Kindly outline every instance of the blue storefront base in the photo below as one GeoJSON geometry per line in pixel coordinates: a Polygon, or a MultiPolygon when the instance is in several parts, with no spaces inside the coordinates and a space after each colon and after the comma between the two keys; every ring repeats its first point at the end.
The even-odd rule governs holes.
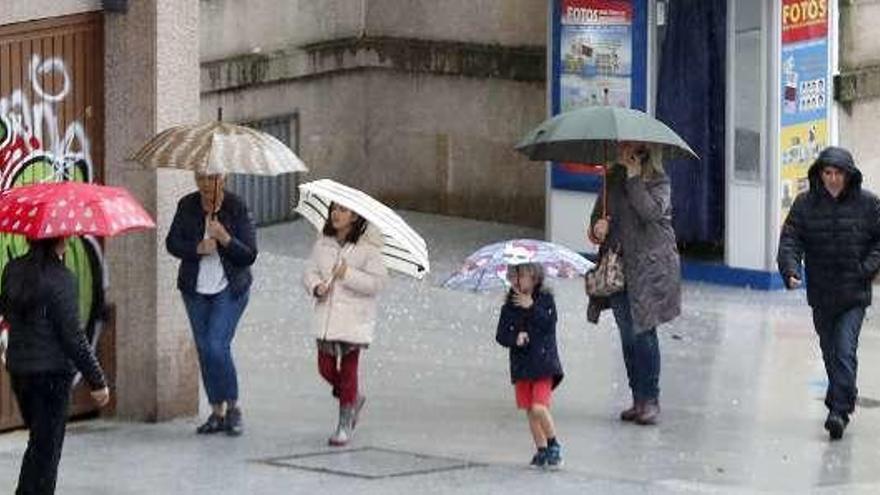
{"type": "MultiPolygon", "coordinates": [[[[682,278],[687,281],[710,283],[720,285],[770,291],[786,289],[781,276],[776,272],[772,272],[735,268],[719,263],[695,261],[682,259],[682,278]]],[[[580,253],[595,263],[598,256],[594,253],[580,253]]]]}
{"type": "Polygon", "coordinates": [[[720,285],[749,288],[759,290],[781,290],[785,289],[782,277],[776,272],[772,272],[735,268],[719,263],[714,263],[682,260],[682,275],[685,280],[711,283],[720,285]]]}

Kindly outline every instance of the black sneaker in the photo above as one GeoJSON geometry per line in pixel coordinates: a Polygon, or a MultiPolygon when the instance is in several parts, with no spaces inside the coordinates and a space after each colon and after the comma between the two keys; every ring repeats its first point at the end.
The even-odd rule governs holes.
{"type": "Polygon", "coordinates": [[[562,467],[563,462],[561,445],[558,443],[556,443],[547,447],[546,454],[546,467],[550,469],[557,469],[562,467]]]}
{"type": "Polygon", "coordinates": [[[243,432],[243,428],[242,413],[240,408],[236,407],[227,410],[225,422],[225,429],[228,436],[240,436],[243,432]]]}
{"type": "Polygon", "coordinates": [[[539,449],[534,455],[530,463],[530,467],[541,468],[546,467],[547,463],[547,449],[539,449]]]}
{"type": "Polygon", "coordinates": [[[216,415],[212,413],[204,423],[196,429],[197,434],[212,434],[221,432],[225,430],[224,417],[216,415]]]}
{"type": "Polygon", "coordinates": [[[844,417],[836,413],[832,412],[828,416],[823,427],[828,431],[831,440],[837,440],[841,439],[848,422],[844,417]]]}

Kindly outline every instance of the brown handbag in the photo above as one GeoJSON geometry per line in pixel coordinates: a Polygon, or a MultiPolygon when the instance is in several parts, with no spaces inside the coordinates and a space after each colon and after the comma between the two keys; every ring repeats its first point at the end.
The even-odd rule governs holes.
{"type": "Polygon", "coordinates": [[[605,297],[623,291],[625,287],[625,281],[622,256],[619,250],[614,248],[604,250],[597,265],[585,275],[585,290],[588,296],[593,296],[605,297]]]}
{"type": "MultiPolygon", "coordinates": [[[[606,297],[624,290],[625,286],[623,260],[619,245],[614,247],[600,250],[600,256],[598,264],[585,275],[585,292],[590,296],[606,297]]],[[[607,187],[607,169],[603,181],[603,218],[608,218],[607,187]]]]}

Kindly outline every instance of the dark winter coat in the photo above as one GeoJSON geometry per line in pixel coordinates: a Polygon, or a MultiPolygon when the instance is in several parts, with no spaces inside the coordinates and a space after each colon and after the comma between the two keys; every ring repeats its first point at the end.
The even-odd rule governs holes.
{"type": "MultiPolygon", "coordinates": [[[[608,209],[607,214],[610,218],[610,230],[602,249],[618,246],[622,249],[625,281],[633,319],[637,333],[649,330],[676,318],[681,313],[681,267],[672,222],[671,191],[670,180],[664,175],[647,179],[639,176],[628,178],[624,166],[615,166],[607,177],[608,209]]],[[[590,226],[591,231],[596,221],[603,216],[603,194],[600,194],[592,212],[590,226]]],[[[592,301],[591,305],[602,307],[601,302],[592,301]]]]}
{"type": "MultiPolygon", "coordinates": [[[[79,311],[76,278],[60,260],[51,263],[45,268],[42,285],[37,292],[40,303],[28,308],[13,307],[7,292],[0,293],[0,312],[10,327],[7,354],[7,368],[11,374],[31,374],[48,373],[71,374],[78,369],[92,389],[100,389],[106,386],[105,376],[79,324],[79,311]]],[[[25,260],[19,258],[9,262],[2,273],[2,288],[10,287],[9,282],[24,277],[24,270],[34,269],[25,260]]]]}
{"type": "Polygon", "coordinates": [[[535,297],[533,307],[525,309],[515,306],[509,296],[501,311],[495,339],[500,345],[509,348],[510,373],[512,381],[552,378],[554,388],[563,380],[563,373],[558,351],[556,337],[556,327],[557,317],[554,299],[551,293],[540,290],[535,297]],[[517,335],[524,330],[528,335],[528,343],[522,347],[516,347],[517,335]]]}
{"type": "MultiPolygon", "coordinates": [[[[257,255],[255,228],[247,207],[239,197],[224,190],[224,198],[217,216],[218,221],[224,226],[232,239],[228,246],[224,247],[218,243],[218,251],[229,288],[235,296],[242,294],[250,288],[252,281],[250,266],[255,262],[257,255]]],[[[196,192],[183,197],[180,201],[166,240],[167,252],[181,260],[178,276],[178,289],[187,294],[195,294],[197,285],[201,256],[197,251],[198,244],[203,240],[205,233],[206,215],[202,206],[200,193],[196,192]]]]}
{"type": "Polygon", "coordinates": [[[810,189],[797,197],[788,214],[781,233],[777,259],[779,271],[787,283],[790,276],[798,274],[802,261],[805,265],[808,302],[812,307],[834,312],[870,306],[872,298],[872,280],[880,268],[880,201],[874,194],[862,189],[862,175],[855,165],[849,152],[841,148],[831,147],[824,150],[809,170],[810,189]],[[840,169],[846,176],[845,190],[836,199],[827,191],[821,177],[822,168],[829,165],[840,169]]]}

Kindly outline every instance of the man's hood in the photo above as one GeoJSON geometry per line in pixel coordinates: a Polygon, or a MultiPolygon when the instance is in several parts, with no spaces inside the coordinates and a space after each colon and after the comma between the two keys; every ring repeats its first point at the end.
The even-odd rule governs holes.
{"type": "Polygon", "coordinates": [[[846,185],[844,193],[845,195],[861,189],[863,178],[862,174],[855,164],[852,155],[845,148],[831,146],[824,149],[817,158],[810,168],[808,174],[811,192],[819,192],[823,191],[824,187],[821,176],[822,169],[828,166],[832,166],[841,170],[846,176],[846,185]]]}

